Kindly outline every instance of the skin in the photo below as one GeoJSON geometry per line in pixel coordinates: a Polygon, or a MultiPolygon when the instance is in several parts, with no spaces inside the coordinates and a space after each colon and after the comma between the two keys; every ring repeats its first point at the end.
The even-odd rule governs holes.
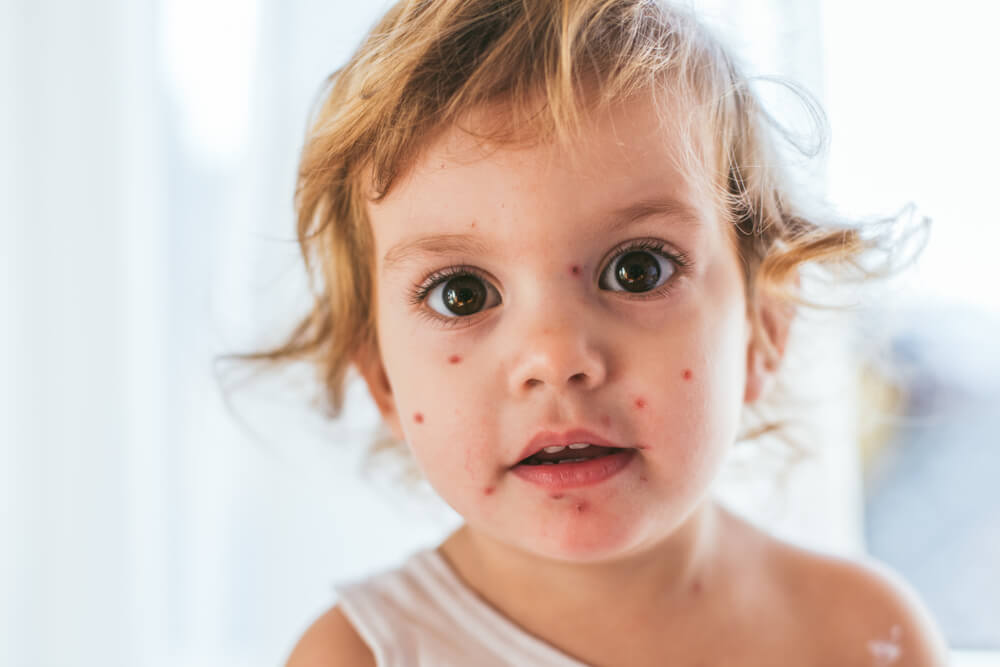
{"type": "MultiPolygon", "coordinates": [[[[673,166],[680,145],[647,100],[634,99],[588,117],[575,160],[554,142],[492,147],[453,127],[436,136],[381,201],[367,204],[375,245],[377,347],[363,349],[356,362],[386,422],[407,445],[432,486],[466,521],[439,549],[460,577],[487,601],[532,634],[591,664],[663,664],[663,658],[743,656],[743,664],[755,664],[745,647],[753,644],[763,665],[794,648],[800,659],[814,642],[793,632],[800,606],[790,572],[809,581],[814,573],[801,565],[805,557],[782,546],[711,502],[710,486],[736,436],[742,404],[760,399],[776,369],[753,342],[740,262],[732,237],[700,187],[673,166]],[[583,427],[622,447],[642,447],[628,469],[597,485],[553,493],[520,479],[510,471],[531,438],[541,430],[561,432],[583,427]],[[639,295],[607,289],[601,278],[613,251],[634,240],[657,239],[667,253],[683,252],[689,265],[666,269],[666,288],[639,295]],[[451,321],[410,296],[433,273],[452,266],[473,267],[496,291],[487,310],[451,321]],[[635,203],[670,198],[690,215],[653,214],[610,228],[616,212],[635,203]],[[776,641],[765,640],[753,618],[767,609],[776,641]],[[423,248],[401,255],[399,247],[423,248]]],[[[772,341],[783,349],[788,320],[765,312],[772,341]]]]}
{"type": "Polygon", "coordinates": [[[572,161],[555,142],[515,147],[487,147],[457,128],[440,135],[382,201],[368,205],[375,243],[377,324],[381,357],[365,375],[395,435],[406,441],[431,484],[465,519],[477,538],[553,564],[594,567],[663,550],[687,561],[691,546],[668,538],[703,519],[705,495],[728,447],[736,439],[741,403],[757,398],[765,370],[755,364],[739,260],[728,231],[711,207],[673,166],[672,142],[650,103],[633,101],[592,119],[579,160],[572,161]],[[541,430],[562,432],[575,427],[588,429],[621,446],[644,448],[625,472],[597,486],[567,491],[566,502],[552,503],[547,493],[509,472],[531,438],[541,430]],[[433,272],[452,266],[474,266],[495,286],[497,305],[470,317],[445,319],[426,303],[410,304],[410,292],[433,272]],[[631,240],[657,239],[667,252],[684,252],[690,265],[664,264],[667,290],[637,294],[601,288],[599,281],[611,253],[631,240]],[[610,232],[607,227],[615,212],[634,203],[670,197],[691,210],[694,221],[665,214],[652,214],[610,232]],[[468,237],[470,248],[452,252],[408,254],[403,261],[386,264],[386,254],[431,234],[468,237]],[[583,517],[574,509],[581,501],[590,509],[583,517]]]}

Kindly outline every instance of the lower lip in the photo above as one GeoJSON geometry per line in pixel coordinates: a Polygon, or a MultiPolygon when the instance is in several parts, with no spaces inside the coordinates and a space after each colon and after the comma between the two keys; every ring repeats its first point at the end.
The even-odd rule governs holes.
{"type": "Polygon", "coordinates": [[[519,465],[513,468],[513,473],[525,480],[551,491],[557,491],[588,486],[602,482],[614,476],[626,468],[632,461],[636,453],[635,449],[627,449],[615,454],[604,456],[581,462],[546,465],[519,465]]]}

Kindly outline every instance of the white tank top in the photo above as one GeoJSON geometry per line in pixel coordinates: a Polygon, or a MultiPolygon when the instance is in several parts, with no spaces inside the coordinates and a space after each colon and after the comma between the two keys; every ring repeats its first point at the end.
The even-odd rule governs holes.
{"type": "Polygon", "coordinates": [[[463,583],[436,549],[418,551],[399,567],[359,581],[336,585],[340,608],[372,651],[378,667],[452,666],[501,667],[586,667],[581,663],[521,629],[483,600],[463,583]]]}

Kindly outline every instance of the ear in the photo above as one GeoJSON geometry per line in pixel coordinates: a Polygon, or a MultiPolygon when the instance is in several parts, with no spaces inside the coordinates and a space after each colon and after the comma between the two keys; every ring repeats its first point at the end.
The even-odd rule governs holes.
{"type": "Polygon", "coordinates": [[[747,351],[747,368],[744,403],[755,403],[769,392],[784,356],[789,332],[796,310],[794,305],[772,294],[759,293],[750,311],[751,323],[751,333],[747,351]],[[755,317],[760,326],[752,326],[755,317]]]}
{"type": "Polygon", "coordinates": [[[364,380],[372,397],[384,420],[397,440],[404,441],[404,438],[392,388],[386,373],[377,342],[370,341],[363,344],[359,349],[354,359],[355,366],[364,380]]]}

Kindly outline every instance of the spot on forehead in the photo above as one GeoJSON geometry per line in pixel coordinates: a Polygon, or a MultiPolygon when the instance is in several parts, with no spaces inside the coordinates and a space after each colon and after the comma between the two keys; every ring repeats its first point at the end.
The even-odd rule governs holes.
{"type": "Polygon", "coordinates": [[[495,490],[493,486],[489,486],[484,489],[484,495],[488,496],[493,494],[495,490]]]}
{"type": "Polygon", "coordinates": [[[685,369],[683,373],[683,378],[686,380],[691,380],[693,376],[693,372],[689,369],[685,369]]]}
{"type": "Polygon", "coordinates": [[[581,270],[579,265],[573,265],[570,267],[570,271],[571,275],[577,276],[580,275],[581,270]]]}
{"type": "Polygon", "coordinates": [[[646,405],[646,400],[641,397],[640,397],[635,400],[635,404],[636,408],[641,409],[643,409],[646,405]]]}
{"type": "Polygon", "coordinates": [[[451,355],[448,360],[450,364],[457,364],[461,362],[462,360],[460,356],[458,355],[451,355]]]}
{"type": "Polygon", "coordinates": [[[414,421],[419,424],[423,423],[424,419],[424,417],[422,413],[418,412],[416,412],[413,417],[414,421]]]}

